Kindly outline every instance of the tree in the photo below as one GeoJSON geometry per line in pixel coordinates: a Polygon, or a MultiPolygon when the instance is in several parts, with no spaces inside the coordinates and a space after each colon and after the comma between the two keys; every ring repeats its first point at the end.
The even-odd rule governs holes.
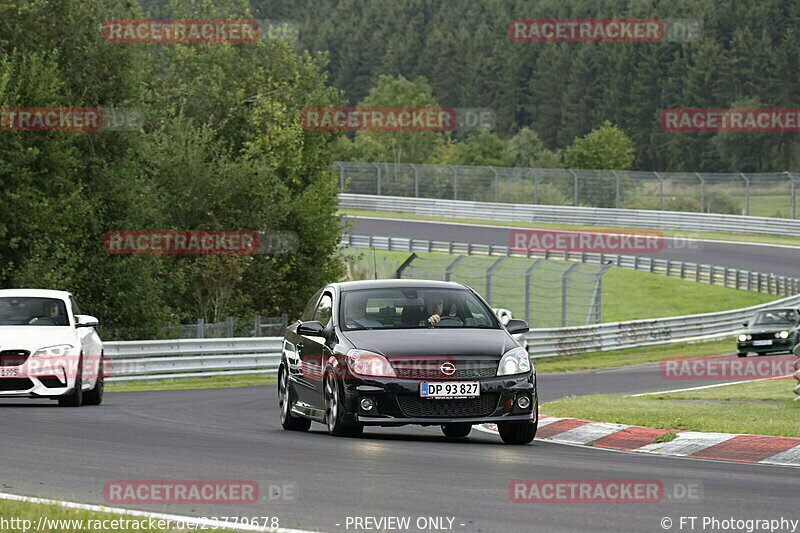
{"type": "Polygon", "coordinates": [[[564,156],[566,168],[579,169],[607,169],[628,170],[633,162],[634,154],[633,144],[629,137],[620,129],[605,120],[602,125],[583,137],[575,139],[572,145],[566,149],[564,156]]]}

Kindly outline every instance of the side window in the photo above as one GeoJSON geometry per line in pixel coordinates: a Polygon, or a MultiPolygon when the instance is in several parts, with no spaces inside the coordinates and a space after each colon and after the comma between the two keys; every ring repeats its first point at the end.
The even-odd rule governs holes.
{"type": "Polygon", "coordinates": [[[332,316],[332,298],[330,293],[325,293],[320,300],[314,316],[314,320],[318,321],[326,327],[330,324],[332,316]]]}
{"type": "Polygon", "coordinates": [[[82,314],[78,305],[74,298],[75,297],[70,296],[70,301],[72,309],[73,315],[75,315],[82,314]]]}
{"type": "Polygon", "coordinates": [[[313,320],[314,312],[316,309],[316,305],[323,290],[324,289],[320,289],[311,299],[307,304],[300,318],[301,321],[305,322],[313,320]]]}

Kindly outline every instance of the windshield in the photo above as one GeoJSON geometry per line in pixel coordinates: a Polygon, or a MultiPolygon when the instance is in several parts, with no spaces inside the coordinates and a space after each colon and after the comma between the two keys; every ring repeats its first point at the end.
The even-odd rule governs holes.
{"type": "Polygon", "coordinates": [[[22,325],[41,326],[69,326],[69,321],[65,304],[61,299],[30,297],[1,297],[0,302],[0,326],[18,326],[22,325]]]}
{"type": "Polygon", "coordinates": [[[406,288],[404,289],[371,289],[343,292],[340,306],[340,322],[344,330],[383,329],[448,328],[485,328],[498,329],[499,325],[491,312],[471,291],[455,289],[424,289],[406,288]]]}
{"type": "Polygon", "coordinates": [[[752,320],[751,325],[761,325],[784,324],[794,324],[797,320],[797,311],[790,309],[780,310],[763,311],[756,314],[752,320]]]}

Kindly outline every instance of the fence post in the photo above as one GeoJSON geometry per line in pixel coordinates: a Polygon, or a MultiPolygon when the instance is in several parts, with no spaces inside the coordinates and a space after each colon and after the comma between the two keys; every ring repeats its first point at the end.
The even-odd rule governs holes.
{"type": "Polygon", "coordinates": [[[571,264],[570,268],[567,268],[562,277],[562,327],[566,327],[567,313],[567,290],[568,278],[571,273],[580,263],[575,262],[571,264]]]}
{"type": "Polygon", "coordinates": [[[415,183],[414,187],[415,191],[415,197],[419,197],[419,176],[418,169],[415,164],[411,163],[413,164],[409,164],[412,169],[414,173],[414,177],[415,183]]]}
{"type": "Polygon", "coordinates": [[[418,257],[416,253],[412,253],[398,268],[395,273],[395,279],[401,279],[403,271],[418,257]]]}
{"type": "MultiPolygon", "coordinates": [[[[595,285],[590,308],[589,318],[592,314],[592,310],[594,310],[594,323],[597,324],[602,323],[602,277],[613,264],[609,262],[604,264],[600,271],[596,274],[595,281],[595,285]]],[[[587,326],[591,322],[587,319],[587,326]]]]}
{"type": "Polygon", "coordinates": [[[663,210],[663,200],[664,196],[663,191],[663,181],[664,181],[660,174],[657,172],[653,172],[653,173],[659,181],[659,210],[663,210]]]}
{"type": "Polygon", "coordinates": [[[491,305],[491,277],[493,273],[506,258],[507,257],[499,257],[487,270],[485,276],[486,295],[485,298],[487,302],[491,305]]]}
{"type": "Polygon", "coordinates": [[[197,338],[201,338],[200,339],[204,338],[204,328],[205,324],[203,318],[199,318],[198,320],[197,327],[197,338]]]}
{"type": "Polygon", "coordinates": [[[261,316],[257,314],[256,316],[255,314],[254,325],[254,337],[259,337],[260,335],[261,323],[261,316]]]}
{"type": "Polygon", "coordinates": [[[499,175],[495,167],[491,166],[490,168],[492,171],[494,175],[495,202],[499,202],[499,175]]]}
{"type": "Polygon", "coordinates": [[[457,169],[452,165],[448,165],[448,169],[449,167],[453,173],[453,199],[456,200],[458,199],[458,178],[457,169]]]}
{"type": "Polygon", "coordinates": [[[740,173],[740,176],[744,179],[745,183],[745,194],[746,198],[745,209],[745,216],[749,216],[750,212],[750,181],[748,177],[744,173],[740,173]]]}
{"type": "Polygon", "coordinates": [[[578,204],[578,178],[577,174],[574,170],[570,169],[569,170],[569,171],[572,175],[574,179],[574,184],[573,189],[574,187],[573,196],[573,206],[577,206],[578,204]]]}
{"type": "Polygon", "coordinates": [[[531,292],[530,287],[531,277],[533,270],[537,268],[545,259],[543,258],[539,258],[526,270],[525,275],[525,320],[531,325],[530,314],[530,310],[531,292]]]}
{"type": "Polygon", "coordinates": [[[538,175],[535,171],[534,169],[529,169],[533,176],[534,182],[534,205],[538,205],[539,203],[538,186],[538,175]]]}
{"type": "Polygon", "coordinates": [[[619,208],[620,202],[620,178],[616,170],[611,170],[611,171],[615,178],[615,208],[619,208]]]}
{"type": "Polygon", "coordinates": [[[455,260],[446,267],[445,272],[445,281],[450,281],[451,274],[454,269],[458,264],[464,257],[463,255],[459,255],[455,260]]]}
{"type": "Polygon", "coordinates": [[[372,163],[375,167],[377,172],[376,177],[377,195],[381,195],[382,185],[382,172],[380,167],[378,163],[372,163]]]}
{"type": "Polygon", "coordinates": [[[339,162],[335,162],[335,164],[339,166],[340,172],[340,191],[344,192],[345,178],[345,173],[344,166],[339,162]]]}
{"type": "Polygon", "coordinates": [[[227,337],[230,338],[234,337],[234,321],[233,317],[227,317],[226,319],[226,323],[227,337]]]}
{"type": "Polygon", "coordinates": [[[699,172],[696,172],[695,175],[699,179],[701,184],[700,199],[701,208],[700,212],[705,214],[705,179],[701,176],[699,172]]]}

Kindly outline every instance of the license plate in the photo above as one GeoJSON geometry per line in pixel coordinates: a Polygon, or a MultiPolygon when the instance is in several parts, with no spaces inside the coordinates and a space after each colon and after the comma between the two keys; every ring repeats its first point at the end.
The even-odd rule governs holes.
{"type": "Polygon", "coordinates": [[[480,396],[480,386],[479,382],[438,382],[434,383],[420,383],[420,396],[428,398],[452,398],[475,397],[480,396]]]}
{"type": "Polygon", "coordinates": [[[756,340],[752,342],[753,346],[767,346],[772,345],[773,341],[771,340],[756,340]]]}
{"type": "Polygon", "coordinates": [[[16,377],[20,374],[18,374],[18,369],[16,368],[0,368],[0,377],[16,377]]]}

